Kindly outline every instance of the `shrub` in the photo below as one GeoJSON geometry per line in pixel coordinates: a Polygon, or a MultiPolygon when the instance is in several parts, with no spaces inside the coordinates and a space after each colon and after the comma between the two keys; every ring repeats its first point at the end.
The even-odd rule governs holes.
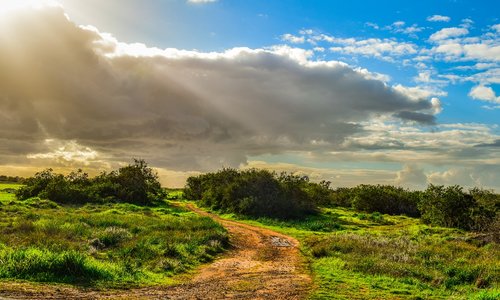
{"type": "Polygon", "coordinates": [[[335,206],[351,207],[357,210],[371,213],[376,212],[394,215],[403,214],[417,218],[420,214],[417,205],[419,198],[419,192],[414,192],[398,187],[387,185],[367,185],[363,184],[352,188],[340,188],[335,191],[331,197],[331,204],[335,206]]]}
{"type": "Polygon", "coordinates": [[[277,175],[266,170],[258,170],[254,169],[241,171],[230,169],[223,169],[215,173],[210,173],[188,178],[184,192],[186,197],[199,200],[201,205],[225,212],[234,213],[258,217],[263,216],[286,219],[300,217],[306,214],[314,213],[316,209],[317,193],[318,187],[310,184],[308,178],[286,174],[277,175]]]}
{"type": "Polygon", "coordinates": [[[42,172],[36,173],[34,177],[29,178],[25,180],[25,186],[19,189],[16,194],[19,199],[24,200],[34,197],[38,197],[51,200],[58,203],[71,203],[104,202],[115,201],[132,203],[144,205],[148,205],[165,197],[165,192],[161,187],[157,175],[147,164],[144,160],[139,160],[135,159],[134,163],[109,173],[103,173],[93,178],[89,178],[87,174],[80,170],[71,173],[66,176],[59,174],[55,174],[52,169],[48,169],[42,172]]]}
{"type": "Polygon", "coordinates": [[[495,225],[495,221],[498,217],[498,196],[490,192],[478,189],[473,189],[468,192],[464,192],[462,187],[456,185],[447,187],[441,186],[430,185],[422,195],[418,207],[422,214],[422,221],[429,224],[450,227],[454,227],[466,230],[477,230],[481,231],[496,230],[495,225]]]}

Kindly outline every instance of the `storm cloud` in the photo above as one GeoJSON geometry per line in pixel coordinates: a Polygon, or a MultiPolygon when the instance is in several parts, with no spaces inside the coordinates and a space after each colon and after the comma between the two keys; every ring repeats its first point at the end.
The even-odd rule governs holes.
{"type": "Polygon", "coordinates": [[[332,151],[340,146],[349,137],[364,131],[360,123],[375,118],[386,117],[401,121],[434,124],[433,105],[429,99],[411,97],[391,87],[372,74],[335,61],[313,61],[306,50],[278,46],[262,49],[236,48],[221,52],[206,52],[149,48],[141,44],[124,44],[94,28],[78,26],[68,19],[61,8],[44,8],[10,15],[0,21],[0,146],[0,160],[4,163],[16,163],[23,159],[50,158],[52,153],[63,153],[66,148],[85,153],[96,153],[111,161],[126,161],[133,157],[143,157],[155,165],[173,170],[208,170],[225,166],[238,166],[247,162],[249,156],[290,151],[332,151]],[[70,146],[59,146],[59,150],[50,146],[67,141],[70,146]]]}

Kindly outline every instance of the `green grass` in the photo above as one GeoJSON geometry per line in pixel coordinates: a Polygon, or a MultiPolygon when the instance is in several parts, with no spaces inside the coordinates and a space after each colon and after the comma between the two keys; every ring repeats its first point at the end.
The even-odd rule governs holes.
{"type": "Polygon", "coordinates": [[[7,201],[15,200],[15,196],[14,194],[15,190],[16,190],[22,186],[21,184],[9,183],[0,183],[0,204],[7,201]]]}
{"type": "Polygon", "coordinates": [[[147,207],[130,204],[89,205],[81,206],[61,206],[51,201],[34,198],[23,201],[16,200],[5,188],[18,188],[18,186],[1,184],[0,189],[0,280],[24,280],[40,282],[65,283],[105,287],[115,287],[137,285],[166,284],[173,282],[175,275],[187,272],[202,263],[210,261],[228,245],[228,236],[226,230],[212,220],[170,205],[166,202],[153,207],[147,207]]]}
{"type": "Polygon", "coordinates": [[[235,219],[255,225],[263,226],[296,237],[301,241],[302,250],[309,259],[311,268],[317,287],[311,295],[311,299],[499,299],[500,267],[500,247],[496,244],[485,245],[475,239],[473,234],[454,229],[426,226],[417,219],[404,216],[392,216],[376,213],[368,214],[340,208],[322,210],[321,214],[300,220],[282,221],[267,218],[251,219],[233,215],[222,215],[226,218],[235,219]]]}

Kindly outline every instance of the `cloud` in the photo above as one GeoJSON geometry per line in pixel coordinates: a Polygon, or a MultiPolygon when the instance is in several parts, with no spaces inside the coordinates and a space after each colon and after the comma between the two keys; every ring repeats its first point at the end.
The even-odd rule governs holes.
{"type": "Polygon", "coordinates": [[[427,177],[424,172],[424,170],[416,165],[412,164],[405,164],[403,169],[397,172],[396,175],[395,183],[398,185],[404,186],[411,189],[424,189],[427,184],[427,177]]]}
{"type": "Polygon", "coordinates": [[[297,44],[301,44],[305,42],[305,38],[302,36],[297,36],[290,34],[285,34],[280,38],[284,41],[287,41],[291,43],[297,44]]]}
{"type": "Polygon", "coordinates": [[[126,44],[91,27],[80,27],[71,22],[59,7],[16,14],[0,20],[0,99],[0,134],[2,141],[0,159],[5,163],[30,163],[34,160],[72,161],[77,162],[105,160],[114,163],[128,161],[132,157],[143,157],[153,165],[174,171],[203,171],[228,166],[238,166],[246,163],[249,156],[271,153],[319,151],[331,150],[341,146],[348,137],[363,131],[360,122],[383,116],[399,121],[417,121],[425,124],[434,119],[431,99],[410,97],[387,85],[371,73],[334,61],[311,60],[312,51],[285,46],[256,49],[235,48],[220,52],[207,52],[151,48],[141,44],[126,44]],[[58,146],[48,145],[46,140],[57,141],[58,146]]]}
{"type": "Polygon", "coordinates": [[[427,21],[434,22],[448,22],[452,19],[450,17],[441,15],[435,15],[427,17],[427,21]]]}
{"type": "Polygon", "coordinates": [[[397,21],[392,24],[384,27],[383,29],[391,31],[395,33],[403,33],[411,36],[412,37],[417,38],[416,33],[420,32],[425,28],[421,27],[420,27],[416,24],[410,25],[412,26],[404,26],[407,24],[403,21],[397,21]]]}
{"type": "Polygon", "coordinates": [[[383,39],[373,38],[364,40],[346,39],[340,39],[332,37],[324,37],[325,40],[338,45],[330,47],[330,51],[346,54],[351,54],[369,56],[386,60],[392,60],[393,55],[397,57],[414,54],[417,52],[415,44],[409,43],[403,43],[395,41],[391,39],[383,39]]]}
{"type": "MultiPolygon", "coordinates": [[[[282,40],[296,44],[306,42],[315,47],[318,47],[319,42],[323,44],[320,48],[324,48],[328,46],[331,52],[354,55],[360,55],[372,57],[388,61],[393,61],[395,57],[406,56],[416,54],[418,48],[415,44],[406,42],[399,42],[394,39],[387,39],[371,38],[367,39],[343,38],[316,32],[313,30],[300,30],[300,36],[289,34],[282,35],[282,40]]],[[[410,33],[410,31],[417,32],[405,27],[398,27],[398,32],[410,33]]],[[[369,22],[367,26],[373,26],[369,22]]]]}
{"type": "Polygon", "coordinates": [[[444,28],[436,32],[430,36],[429,40],[435,42],[440,42],[440,41],[456,37],[461,37],[459,36],[467,35],[469,32],[466,28],[452,27],[448,28],[444,28]]]}
{"type": "Polygon", "coordinates": [[[428,175],[428,181],[434,184],[447,185],[459,185],[467,187],[473,187],[494,188],[498,183],[498,176],[500,169],[497,165],[479,165],[472,167],[454,167],[442,172],[433,172],[428,175]]]}
{"type": "Polygon", "coordinates": [[[500,97],[497,97],[494,91],[491,87],[488,87],[483,85],[479,85],[472,88],[469,94],[470,97],[477,100],[487,101],[500,104],[500,97]]]}

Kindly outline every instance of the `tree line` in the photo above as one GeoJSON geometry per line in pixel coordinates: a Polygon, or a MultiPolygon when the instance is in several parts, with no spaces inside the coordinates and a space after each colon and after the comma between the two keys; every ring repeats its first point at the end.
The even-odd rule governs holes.
{"type": "Polygon", "coordinates": [[[23,177],[15,176],[0,175],[0,182],[7,183],[22,183],[24,179],[23,177]]]}
{"type": "MultiPolygon", "coordinates": [[[[426,224],[478,231],[500,231],[500,195],[488,190],[476,188],[467,190],[457,185],[452,186],[430,185],[423,191],[414,191],[389,185],[372,185],[362,184],[355,187],[333,189],[329,181],[311,182],[308,177],[257,169],[243,170],[225,168],[219,171],[188,177],[184,190],[184,198],[198,201],[199,205],[225,213],[233,213],[255,217],[268,217],[282,219],[295,219],[320,212],[320,207],[344,207],[370,213],[376,212],[394,215],[404,215],[420,218],[426,224]]],[[[142,205],[151,205],[166,198],[166,193],[159,182],[157,174],[144,161],[135,159],[133,163],[108,173],[104,172],[92,179],[81,169],[65,175],[54,173],[52,169],[47,169],[23,180],[24,186],[16,191],[17,197],[22,200],[34,197],[51,200],[61,204],[84,203],[126,202],[142,205]]]]}
{"type": "Polygon", "coordinates": [[[307,176],[298,176],[285,173],[277,173],[264,170],[238,170],[226,168],[216,172],[189,177],[184,190],[185,198],[197,200],[201,206],[227,213],[234,213],[257,217],[262,216],[285,219],[297,218],[318,212],[320,207],[344,207],[366,212],[376,212],[394,215],[405,215],[413,217],[420,217],[423,222],[431,225],[460,228],[465,230],[488,231],[500,229],[500,196],[488,190],[476,188],[467,190],[457,185],[453,186],[429,185],[425,191],[414,191],[389,185],[371,185],[363,184],[350,188],[330,188],[330,182],[324,181],[317,183],[311,182],[307,176]]]}

